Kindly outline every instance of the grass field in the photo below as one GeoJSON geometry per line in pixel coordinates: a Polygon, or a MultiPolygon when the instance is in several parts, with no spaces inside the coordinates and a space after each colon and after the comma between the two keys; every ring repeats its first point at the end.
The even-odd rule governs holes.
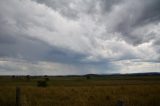
{"type": "Polygon", "coordinates": [[[20,97],[20,101],[22,106],[117,106],[117,102],[119,101],[123,102],[124,106],[160,106],[160,76],[116,76],[96,77],[92,77],[88,79],[85,78],[87,77],[48,77],[50,81],[47,81],[48,85],[47,87],[38,87],[37,85],[37,81],[41,80],[45,80],[45,78],[43,77],[32,77],[28,78],[21,76],[23,77],[17,77],[1,76],[0,79],[0,106],[16,106],[16,87],[20,87],[21,91],[20,97]]]}

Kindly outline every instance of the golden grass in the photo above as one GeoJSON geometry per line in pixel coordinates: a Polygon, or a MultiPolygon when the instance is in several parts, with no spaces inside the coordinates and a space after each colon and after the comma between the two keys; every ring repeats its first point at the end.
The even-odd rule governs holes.
{"type": "MultiPolygon", "coordinates": [[[[125,106],[160,106],[160,81],[146,81],[130,80],[132,81],[124,80],[113,80],[99,80],[101,81],[93,80],[89,81],[83,80],[81,81],[69,81],[60,81],[55,82],[50,81],[50,86],[45,88],[33,86],[33,82],[31,82],[32,84],[28,82],[25,84],[21,86],[21,100],[22,106],[116,106],[118,100],[119,100],[123,101],[125,106]]],[[[15,106],[15,90],[17,85],[13,86],[13,83],[11,87],[9,82],[9,84],[4,86],[0,86],[0,106],[15,106]]]]}

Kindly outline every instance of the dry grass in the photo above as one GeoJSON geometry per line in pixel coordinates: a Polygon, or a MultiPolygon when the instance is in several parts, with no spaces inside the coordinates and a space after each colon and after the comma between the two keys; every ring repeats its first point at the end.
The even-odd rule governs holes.
{"type": "Polygon", "coordinates": [[[119,100],[123,101],[125,106],[160,106],[160,82],[159,80],[153,81],[155,80],[146,80],[148,81],[142,80],[110,80],[93,80],[89,81],[85,80],[69,80],[67,81],[65,80],[50,81],[50,86],[45,88],[41,87],[36,87],[36,83],[34,87],[34,83],[36,82],[32,81],[28,82],[24,81],[17,83],[12,83],[4,84],[8,82],[2,83],[2,79],[1,82],[3,86],[0,86],[0,106],[14,106],[15,104],[15,90],[17,85],[21,86],[21,100],[22,106],[116,106],[118,100],[119,100]]]}

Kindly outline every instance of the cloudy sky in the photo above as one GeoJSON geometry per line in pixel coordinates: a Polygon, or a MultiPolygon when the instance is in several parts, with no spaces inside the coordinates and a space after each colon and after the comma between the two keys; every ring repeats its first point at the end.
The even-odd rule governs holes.
{"type": "Polygon", "coordinates": [[[29,74],[32,75],[57,75],[80,74],[86,74],[90,73],[95,74],[118,73],[156,72],[160,72],[160,0],[0,0],[0,75],[23,75],[29,74]]]}

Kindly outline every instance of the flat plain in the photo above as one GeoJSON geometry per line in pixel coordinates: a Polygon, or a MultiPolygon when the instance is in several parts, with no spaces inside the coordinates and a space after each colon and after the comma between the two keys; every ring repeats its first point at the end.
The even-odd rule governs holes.
{"type": "Polygon", "coordinates": [[[125,75],[125,76],[116,75],[114,76],[92,76],[88,77],[84,76],[32,76],[0,76],[0,106],[16,106],[16,87],[20,87],[20,105],[23,106],[116,106],[120,105],[127,106],[160,106],[160,76],[129,76],[125,75]],[[37,86],[37,81],[43,81],[48,85],[37,86]]]}

